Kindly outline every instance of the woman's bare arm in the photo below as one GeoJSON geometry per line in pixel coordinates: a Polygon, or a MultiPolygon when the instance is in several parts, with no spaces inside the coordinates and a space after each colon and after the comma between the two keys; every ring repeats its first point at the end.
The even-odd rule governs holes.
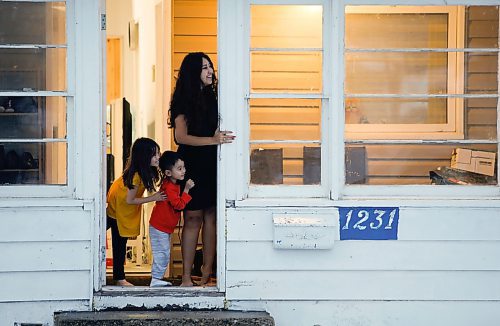
{"type": "Polygon", "coordinates": [[[136,204],[134,205],[139,205],[150,202],[157,201],[162,201],[166,199],[166,195],[162,192],[161,191],[157,192],[150,196],[146,197],[136,197],[138,189],[138,186],[134,186],[134,188],[132,189],[128,189],[126,199],[127,204],[131,205],[136,204]]]}
{"type": "Polygon", "coordinates": [[[202,137],[190,135],[188,134],[188,130],[186,122],[184,115],[178,115],[175,120],[175,138],[177,143],[186,145],[195,146],[216,145],[226,143],[231,143],[235,136],[230,135],[233,131],[222,131],[216,130],[213,137],[202,137]]]}

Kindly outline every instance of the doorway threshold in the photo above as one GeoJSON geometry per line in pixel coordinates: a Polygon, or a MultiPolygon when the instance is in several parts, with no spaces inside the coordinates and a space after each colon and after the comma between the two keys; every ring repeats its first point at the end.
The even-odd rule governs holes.
{"type": "Polygon", "coordinates": [[[115,286],[105,286],[99,291],[94,293],[93,299],[93,310],[118,310],[122,309],[151,310],[194,310],[198,309],[209,310],[216,310],[224,308],[225,296],[225,292],[219,292],[216,287],[203,287],[197,286],[186,288],[174,287],[156,288],[152,288],[145,286],[125,287],[115,286]]]}

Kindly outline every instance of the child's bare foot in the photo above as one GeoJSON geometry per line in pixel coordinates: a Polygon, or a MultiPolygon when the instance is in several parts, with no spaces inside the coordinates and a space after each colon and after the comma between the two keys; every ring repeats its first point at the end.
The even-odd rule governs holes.
{"type": "Polygon", "coordinates": [[[125,279],[121,279],[123,280],[117,280],[116,283],[117,286],[131,287],[135,286],[133,284],[129,282],[125,279]]]}

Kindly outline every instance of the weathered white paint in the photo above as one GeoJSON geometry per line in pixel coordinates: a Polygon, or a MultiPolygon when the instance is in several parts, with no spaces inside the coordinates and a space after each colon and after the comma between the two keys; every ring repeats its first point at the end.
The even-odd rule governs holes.
{"type": "MultiPolygon", "coordinates": [[[[195,308],[221,308],[269,311],[278,325],[410,325],[451,325],[455,326],[496,325],[500,319],[500,261],[497,257],[500,247],[499,187],[434,187],[428,193],[429,187],[342,187],[343,128],[328,128],[324,140],[331,144],[324,154],[332,158],[327,165],[339,167],[323,175],[325,193],[319,198],[301,198],[308,192],[295,187],[298,198],[268,197],[248,199],[246,165],[249,153],[243,150],[248,134],[244,106],[245,67],[241,65],[245,40],[241,36],[245,29],[243,22],[245,1],[219,0],[219,54],[220,100],[223,128],[237,131],[236,143],[222,147],[219,170],[218,273],[220,292],[189,290],[157,291],[141,288],[125,293],[111,290],[93,293],[93,288],[101,289],[96,277],[102,270],[100,234],[103,230],[104,209],[102,107],[102,44],[94,41],[103,36],[98,26],[102,0],[75,1],[76,20],[73,59],[76,67],[73,76],[78,82],[69,90],[75,94],[75,113],[69,124],[68,140],[74,147],[75,155],[69,158],[74,186],[69,197],[24,200],[10,196],[0,198],[0,214],[3,232],[0,247],[4,259],[0,265],[0,315],[8,326],[16,322],[52,324],[53,313],[57,311],[103,309],[111,307],[124,308],[128,305],[150,308],[176,306],[195,308]],[[276,250],[273,245],[274,233],[273,214],[314,214],[332,216],[327,223],[338,224],[337,207],[400,207],[398,241],[337,241],[331,250],[276,250]]],[[[341,61],[343,17],[338,15],[344,4],[372,4],[373,0],[323,1],[330,30],[339,31],[330,35],[332,63],[341,61]]],[[[340,81],[334,85],[327,107],[333,110],[323,123],[342,120],[342,114],[333,108],[342,106],[340,81]]],[[[425,0],[424,4],[442,5],[464,3],[465,1],[425,0]]],[[[332,65],[325,70],[343,77],[343,66],[332,65]]],[[[415,4],[417,1],[389,0],[383,4],[415,4]]],[[[474,4],[500,4],[498,0],[476,0],[474,4]]],[[[304,0],[293,3],[313,3],[304,0]]]]}
{"type": "Polygon", "coordinates": [[[39,241],[70,241],[75,240],[90,241],[92,232],[91,227],[91,221],[93,217],[88,212],[84,212],[82,207],[79,208],[57,207],[51,208],[38,208],[8,209],[10,210],[1,209],[0,213],[5,230],[9,230],[2,238],[2,242],[39,241]]]}
{"type": "Polygon", "coordinates": [[[228,300],[305,300],[500,300],[500,284],[496,281],[500,275],[500,271],[373,271],[369,270],[359,271],[328,271],[304,270],[287,272],[275,271],[260,271],[256,272],[244,271],[235,271],[226,273],[226,296],[228,300]],[[306,283],[308,286],[299,286],[306,283]]]}
{"type": "Polygon", "coordinates": [[[332,271],[414,271],[500,271],[500,261],[497,254],[500,249],[499,241],[336,241],[333,250],[320,250],[312,252],[304,250],[275,250],[271,241],[246,241],[244,244],[240,242],[227,242],[227,268],[228,274],[232,271],[280,271],[285,272],[310,270],[327,272],[332,271]]]}
{"type": "Polygon", "coordinates": [[[90,271],[92,268],[92,250],[90,241],[64,241],[52,241],[48,242],[42,241],[31,240],[28,242],[0,242],[0,252],[2,252],[2,260],[10,263],[8,264],[0,264],[0,272],[31,271],[29,272],[44,271],[66,271],[70,270],[75,271],[90,271]]]}
{"type": "Polygon", "coordinates": [[[306,301],[288,301],[231,301],[229,307],[236,310],[246,309],[251,310],[267,310],[275,320],[277,325],[309,326],[313,325],[324,326],[402,326],[442,325],[465,326],[475,325],[488,326],[496,326],[500,318],[499,301],[480,302],[476,301],[363,301],[359,300],[343,301],[320,301],[316,300],[306,301]]]}
{"type": "Polygon", "coordinates": [[[39,301],[35,303],[31,302],[20,302],[0,303],[0,307],[1,325],[11,326],[15,323],[33,324],[52,325],[54,318],[54,312],[61,311],[82,311],[89,310],[90,308],[87,300],[62,300],[60,301],[39,301]]]}
{"type": "Polygon", "coordinates": [[[221,292],[216,292],[211,288],[199,288],[181,289],[177,287],[151,289],[148,287],[136,287],[123,292],[123,288],[115,287],[107,287],[102,291],[95,294],[93,310],[103,310],[110,307],[124,309],[128,306],[143,307],[150,309],[158,309],[158,307],[169,309],[176,309],[180,308],[187,309],[220,309],[224,308],[225,298],[225,294],[221,292]]]}
{"type": "Polygon", "coordinates": [[[2,237],[0,245],[3,255],[0,271],[0,324],[11,325],[17,323],[41,323],[52,326],[54,312],[65,310],[88,310],[92,305],[93,282],[99,254],[98,232],[105,203],[103,194],[105,187],[103,181],[104,144],[103,65],[103,40],[100,22],[103,0],[82,1],[66,1],[68,37],[67,63],[68,109],[67,113],[68,171],[68,186],[1,186],[0,215],[2,222],[2,237]]]}
{"type": "Polygon", "coordinates": [[[27,272],[26,271],[4,272],[0,273],[0,281],[2,285],[2,290],[0,294],[0,302],[13,302],[18,301],[35,303],[39,301],[84,300],[89,300],[89,295],[91,288],[91,274],[90,270],[85,271],[73,270],[72,269],[60,271],[55,270],[27,272]]]}
{"type": "MultiPolygon", "coordinates": [[[[481,209],[466,208],[456,209],[447,208],[445,215],[441,209],[431,208],[422,208],[420,209],[400,209],[398,240],[415,240],[419,241],[430,240],[470,240],[485,241],[500,240],[500,233],[496,231],[500,229],[500,219],[499,208],[481,209]]],[[[268,208],[259,210],[227,210],[227,241],[252,241],[273,240],[273,230],[272,213],[277,212],[281,213],[285,210],[268,208]]],[[[299,209],[290,209],[285,211],[296,214],[302,211],[299,209]]],[[[305,208],[307,212],[314,212],[314,208],[305,208]]],[[[316,210],[322,214],[328,212],[324,210],[316,210]]]]}
{"type": "Polygon", "coordinates": [[[334,210],[331,215],[307,214],[273,214],[274,233],[273,244],[275,249],[331,249],[334,244],[334,239],[337,238],[338,231],[335,227],[336,223],[333,221],[338,221],[338,211],[334,210]]]}

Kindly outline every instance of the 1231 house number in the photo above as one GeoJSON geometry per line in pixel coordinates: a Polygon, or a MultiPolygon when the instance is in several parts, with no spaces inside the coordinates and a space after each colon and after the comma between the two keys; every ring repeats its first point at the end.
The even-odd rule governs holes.
{"type": "Polygon", "coordinates": [[[397,240],[397,234],[399,218],[399,208],[395,207],[339,207],[340,225],[340,240],[397,240]]]}

